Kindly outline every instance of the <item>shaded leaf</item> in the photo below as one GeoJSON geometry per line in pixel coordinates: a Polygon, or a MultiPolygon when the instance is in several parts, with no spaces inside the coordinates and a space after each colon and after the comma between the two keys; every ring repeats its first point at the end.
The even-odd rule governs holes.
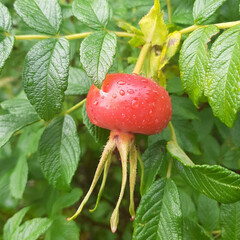
{"type": "Polygon", "coordinates": [[[83,66],[86,72],[91,79],[94,84],[99,88],[100,88],[104,79],[106,75],[113,63],[113,58],[116,52],[117,39],[115,33],[99,32],[95,32],[84,39],[81,44],[80,51],[80,59],[83,66]]]}
{"type": "Polygon", "coordinates": [[[39,159],[41,166],[43,172],[50,184],[57,188],[62,189],[67,189],[76,170],[78,163],[80,155],[80,149],[79,140],[75,123],[71,116],[67,115],[64,117],[60,117],[56,118],[46,127],[40,140],[39,147],[39,159]]]}
{"type": "Polygon", "coordinates": [[[28,26],[40,32],[53,35],[59,32],[59,29],[62,22],[62,15],[60,6],[57,0],[50,0],[52,1],[46,0],[18,0],[16,1],[15,2],[14,7],[18,14],[24,21],[28,26]]]}
{"type": "Polygon", "coordinates": [[[64,92],[67,87],[68,72],[69,64],[69,44],[67,40],[63,38],[58,39],[48,39],[38,42],[28,53],[25,60],[24,67],[23,77],[24,85],[24,89],[30,102],[34,106],[40,117],[46,120],[53,118],[56,114],[60,112],[62,108],[62,104],[64,96],[64,92]]]}

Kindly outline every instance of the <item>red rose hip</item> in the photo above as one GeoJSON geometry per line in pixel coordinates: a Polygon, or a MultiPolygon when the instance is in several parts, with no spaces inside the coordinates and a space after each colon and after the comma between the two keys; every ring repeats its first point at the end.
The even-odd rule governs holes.
{"type": "Polygon", "coordinates": [[[118,130],[122,132],[139,133],[148,135],[157,134],[167,127],[172,115],[172,107],[170,98],[166,90],[151,80],[134,74],[114,73],[116,74],[108,74],[104,81],[101,89],[99,89],[93,85],[91,87],[88,94],[86,104],[88,117],[92,123],[100,127],[112,130],[118,130]]]}

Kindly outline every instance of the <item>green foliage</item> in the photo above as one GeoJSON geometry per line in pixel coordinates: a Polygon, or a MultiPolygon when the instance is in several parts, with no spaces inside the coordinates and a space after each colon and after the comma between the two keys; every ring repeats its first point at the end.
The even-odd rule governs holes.
{"type": "MultiPolygon", "coordinates": [[[[122,0],[2,0],[0,4],[0,186],[0,240],[33,240],[37,239],[56,240],[77,240],[81,239],[162,240],[178,240],[207,239],[236,240],[240,238],[240,142],[239,138],[240,128],[240,83],[240,16],[238,0],[141,0],[132,1],[122,0]],[[109,131],[92,124],[87,115],[85,99],[92,84],[100,88],[107,73],[119,72],[132,73],[134,68],[137,74],[146,75],[165,87],[170,95],[173,108],[172,123],[161,133],[151,136],[136,135],[137,148],[144,171],[138,166],[134,199],[137,210],[135,221],[129,221],[128,207],[129,197],[126,191],[120,208],[118,229],[114,237],[109,230],[110,216],[118,197],[116,189],[120,188],[122,176],[118,153],[114,150],[108,178],[98,209],[92,214],[85,209],[75,221],[66,221],[74,212],[80,199],[90,186],[102,149],[108,138],[109,131]]],[[[97,198],[97,190],[90,198],[88,208],[92,208],[97,198]]]]}

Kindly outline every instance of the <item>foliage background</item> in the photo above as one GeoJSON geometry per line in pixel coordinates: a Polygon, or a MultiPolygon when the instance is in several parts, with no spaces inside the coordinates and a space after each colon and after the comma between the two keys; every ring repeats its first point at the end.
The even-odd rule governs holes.
{"type": "MultiPolygon", "coordinates": [[[[73,213],[77,206],[80,196],[87,191],[93,176],[100,155],[107,138],[104,134],[98,143],[93,138],[83,123],[84,113],[79,109],[71,113],[77,125],[77,133],[80,140],[81,159],[71,185],[71,189],[59,190],[52,187],[43,176],[38,159],[37,148],[40,137],[45,127],[42,122],[31,125],[15,133],[9,142],[0,148],[0,209],[0,234],[3,234],[3,227],[7,220],[19,210],[26,206],[32,206],[25,216],[24,221],[35,218],[46,217],[53,221],[52,226],[48,228],[48,222],[44,223],[47,230],[45,239],[95,239],[131,239],[133,226],[129,219],[128,208],[129,197],[127,190],[120,209],[120,222],[117,233],[113,235],[109,229],[109,218],[118,196],[116,189],[121,187],[121,171],[117,153],[110,171],[107,185],[97,211],[92,215],[87,209],[92,207],[98,194],[94,193],[80,217],[74,222],[66,222],[65,218],[73,213]],[[28,171],[28,179],[23,195],[13,189],[19,187],[13,179],[13,174],[17,164],[23,155],[27,155],[28,171]]],[[[207,102],[201,103],[197,110],[182,88],[178,64],[179,56],[179,51],[164,69],[164,73],[167,79],[167,89],[171,95],[173,107],[173,123],[179,144],[195,164],[221,165],[239,174],[240,170],[240,120],[239,115],[233,128],[229,128],[213,115],[212,111],[207,102]]],[[[221,230],[221,239],[240,239],[239,222],[230,218],[234,214],[239,219],[240,202],[227,205],[220,203],[201,194],[188,184],[173,164],[171,177],[177,185],[179,193],[183,218],[183,239],[206,239],[219,238],[221,230]],[[230,235],[235,229],[237,233],[234,238],[230,235]]],[[[27,53],[37,40],[25,41],[20,40],[15,42],[13,51],[0,76],[0,102],[24,95],[22,82],[23,62],[27,53]]],[[[134,1],[120,0],[108,0],[111,10],[112,18],[108,25],[108,30],[121,31],[116,24],[117,19],[122,19],[137,27],[138,22],[149,10],[153,4],[153,0],[138,0],[134,1]]],[[[110,72],[120,72],[131,73],[136,62],[140,49],[131,47],[128,43],[128,39],[118,37],[117,52],[110,72]]],[[[150,165],[162,157],[162,152],[158,151],[159,141],[169,141],[171,136],[168,128],[160,134],[148,137],[139,135],[137,141],[144,160],[150,165]]],[[[194,24],[192,11],[194,0],[171,0],[173,24],[167,26],[172,30],[177,30],[194,24]]],[[[88,32],[92,30],[77,20],[71,13],[71,1],[60,0],[64,18],[60,34],[65,35],[82,32],[88,32]]],[[[239,2],[235,0],[227,0],[207,21],[207,23],[225,22],[239,20],[239,2]]],[[[81,39],[69,41],[71,52],[70,57],[72,69],[71,81],[82,81],[74,74],[74,70],[86,79],[86,74],[81,70],[81,64],[79,60],[79,50],[81,39]]],[[[13,33],[17,35],[34,34],[34,31],[27,26],[16,13],[11,0],[1,0],[9,10],[13,19],[13,33]]],[[[68,109],[86,97],[86,90],[81,96],[65,96],[64,109],[68,109]]],[[[166,176],[170,156],[166,153],[157,173],[157,179],[166,176]]],[[[161,7],[164,11],[164,20],[168,24],[167,3],[161,0],[161,7]]],[[[137,180],[135,198],[136,206],[140,201],[139,177],[137,180]]],[[[84,86],[88,89],[90,80],[86,80],[84,86]]],[[[0,114],[4,114],[5,110],[1,108],[0,114]]],[[[211,48],[211,42],[207,47],[211,48]]]]}

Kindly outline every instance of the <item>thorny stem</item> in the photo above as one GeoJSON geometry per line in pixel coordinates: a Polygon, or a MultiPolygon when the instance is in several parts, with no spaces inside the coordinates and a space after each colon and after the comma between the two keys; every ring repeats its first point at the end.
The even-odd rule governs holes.
{"type": "Polygon", "coordinates": [[[103,170],[105,163],[108,158],[109,154],[110,156],[116,145],[115,141],[111,138],[111,134],[110,137],[110,138],[104,149],[102,156],[97,167],[97,169],[95,173],[94,178],[88,192],[84,198],[76,212],[72,217],[66,219],[69,221],[70,221],[76,218],[81,212],[84,206],[85,205],[94,189],[97,182],[103,170]]]}
{"type": "Polygon", "coordinates": [[[71,108],[64,112],[62,113],[65,115],[69,114],[75,110],[79,108],[86,102],[86,98],[84,99],[80,102],[75,105],[71,108]]]}
{"type": "Polygon", "coordinates": [[[167,4],[168,14],[168,19],[170,24],[172,24],[172,18],[171,5],[171,0],[166,0],[167,4]]]}

